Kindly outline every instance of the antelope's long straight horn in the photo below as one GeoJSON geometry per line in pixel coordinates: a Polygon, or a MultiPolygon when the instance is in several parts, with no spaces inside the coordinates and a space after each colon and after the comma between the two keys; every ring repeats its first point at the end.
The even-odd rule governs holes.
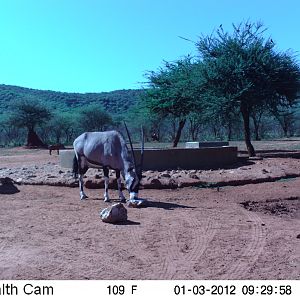
{"type": "Polygon", "coordinates": [[[129,141],[132,154],[134,163],[134,167],[136,171],[136,166],[137,168],[136,163],[135,154],[134,154],[131,138],[129,132],[129,131],[125,122],[124,120],[124,125],[126,130],[129,141]]]}
{"type": "Polygon", "coordinates": [[[144,153],[144,131],[142,125],[141,127],[141,153],[140,168],[139,173],[140,173],[139,175],[141,179],[142,176],[143,165],[144,153]]]}

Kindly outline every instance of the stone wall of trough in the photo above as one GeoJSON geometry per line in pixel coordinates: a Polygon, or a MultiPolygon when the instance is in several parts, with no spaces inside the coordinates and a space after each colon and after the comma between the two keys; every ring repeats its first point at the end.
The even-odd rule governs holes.
{"type": "MultiPolygon", "coordinates": [[[[146,170],[160,170],[159,171],[171,169],[199,169],[222,168],[226,166],[237,162],[237,147],[226,146],[222,147],[194,148],[183,148],[161,149],[144,149],[144,160],[143,169],[146,170]]],[[[60,150],[60,163],[63,168],[72,168],[72,163],[74,155],[74,150],[60,150]]],[[[137,162],[138,164],[140,160],[140,150],[134,150],[137,162]]]]}

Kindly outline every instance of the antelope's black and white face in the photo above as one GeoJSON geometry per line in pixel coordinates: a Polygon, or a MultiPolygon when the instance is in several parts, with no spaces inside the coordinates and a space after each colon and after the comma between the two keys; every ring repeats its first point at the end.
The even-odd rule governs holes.
{"type": "Polygon", "coordinates": [[[129,169],[125,176],[125,183],[126,187],[130,194],[130,199],[136,199],[138,198],[138,194],[140,181],[136,173],[135,169],[131,168],[132,169],[129,169]]]}

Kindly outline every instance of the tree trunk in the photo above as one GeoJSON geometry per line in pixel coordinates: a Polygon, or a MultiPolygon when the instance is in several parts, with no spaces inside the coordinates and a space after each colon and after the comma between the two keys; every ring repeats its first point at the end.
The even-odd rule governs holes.
{"type": "Polygon", "coordinates": [[[259,135],[259,130],[255,125],[255,139],[256,141],[260,141],[261,139],[259,135]]]}
{"type": "Polygon", "coordinates": [[[260,140],[259,133],[259,125],[256,119],[254,117],[253,119],[254,128],[255,134],[255,140],[258,141],[260,140]]]}
{"type": "Polygon", "coordinates": [[[227,138],[229,142],[232,138],[232,123],[230,120],[228,123],[228,131],[227,138]]]}
{"type": "Polygon", "coordinates": [[[74,133],[74,129],[72,128],[68,129],[66,129],[65,132],[66,138],[65,143],[68,144],[69,144],[72,139],[72,137],[74,133]]]}
{"type": "Polygon", "coordinates": [[[283,131],[284,138],[285,137],[289,137],[289,132],[291,135],[291,130],[293,117],[293,113],[291,113],[279,114],[279,113],[275,111],[273,113],[275,117],[279,123],[283,131]]]}
{"type": "Polygon", "coordinates": [[[283,116],[282,129],[283,129],[284,137],[287,138],[289,137],[289,131],[290,125],[289,123],[288,116],[283,116]]]}
{"type": "Polygon", "coordinates": [[[288,138],[289,137],[288,130],[287,126],[284,126],[283,128],[283,132],[284,138],[288,138]]]}
{"type": "Polygon", "coordinates": [[[192,141],[196,141],[196,127],[192,119],[191,118],[189,119],[190,127],[189,125],[190,136],[192,141]]]}
{"type": "Polygon", "coordinates": [[[42,142],[42,141],[39,137],[34,130],[35,129],[29,129],[28,132],[27,138],[27,142],[26,146],[29,147],[36,147],[47,148],[47,145],[42,142]]]}
{"type": "Polygon", "coordinates": [[[198,139],[199,129],[200,125],[199,127],[199,120],[195,119],[197,118],[189,117],[189,135],[192,141],[196,141],[198,139]]]}
{"type": "Polygon", "coordinates": [[[241,104],[241,108],[240,109],[242,114],[244,125],[244,136],[247,149],[248,153],[250,157],[256,156],[254,148],[252,144],[251,143],[250,124],[250,115],[248,107],[246,107],[246,105],[241,104]]]}
{"type": "Polygon", "coordinates": [[[61,138],[62,132],[58,132],[58,130],[55,134],[56,142],[56,144],[61,144],[61,140],[60,142],[61,138]]]}
{"type": "Polygon", "coordinates": [[[260,129],[260,127],[261,115],[257,117],[258,116],[252,115],[253,124],[254,126],[255,140],[257,141],[261,140],[259,133],[260,129]]]}
{"type": "Polygon", "coordinates": [[[178,143],[179,142],[182,130],[184,127],[186,120],[187,119],[184,119],[179,121],[179,126],[177,131],[176,134],[173,144],[173,147],[177,147],[178,143]]]}

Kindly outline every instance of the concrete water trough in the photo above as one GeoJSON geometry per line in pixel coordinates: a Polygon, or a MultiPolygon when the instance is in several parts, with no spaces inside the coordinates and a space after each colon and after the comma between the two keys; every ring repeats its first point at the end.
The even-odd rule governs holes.
{"type": "Polygon", "coordinates": [[[214,147],[218,147],[229,146],[229,142],[227,141],[208,141],[204,142],[186,142],[185,144],[185,148],[199,148],[214,147]]]}
{"type": "MultiPolygon", "coordinates": [[[[144,151],[144,159],[143,170],[156,170],[160,171],[170,169],[201,169],[220,168],[237,162],[237,147],[223,146],[223,147],[189,148],[174,148],[162,149],[146,148],[144,151]]],[[[68,168],[72,168],[74,154],[74,150],[61,150],[59,155],[61,167],[68,168]]],[[[137,162],[140,162],[140,149],[134,149],[137,162]]]]}

